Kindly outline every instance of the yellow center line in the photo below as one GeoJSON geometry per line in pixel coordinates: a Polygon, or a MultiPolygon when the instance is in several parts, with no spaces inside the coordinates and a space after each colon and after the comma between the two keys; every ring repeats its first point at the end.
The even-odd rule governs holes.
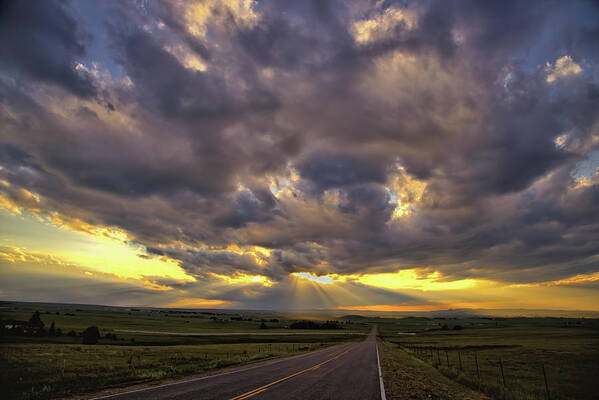
{"type": "Polygon", "coordinates": [[[264,391],[269,387],[276,384],[306,372],[317,369],[321,366],[329,362],[337,359],[350,351],[358,345],[358,343],[350,348],[337,354],[337,355],[313,366],[285,377],[273,382],[237,396],[230,399],[231,400],[243,400],[258,394],[264,391]]]}

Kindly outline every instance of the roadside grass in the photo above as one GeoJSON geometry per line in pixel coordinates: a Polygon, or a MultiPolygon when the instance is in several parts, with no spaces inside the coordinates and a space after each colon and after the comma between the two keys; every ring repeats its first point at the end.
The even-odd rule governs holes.
{"type": "Polygon", "coordinates": [[[194,374],[235,365],[241,365],[261,360],[298,354],[328,346],[334,343],[278,343],[165,346],[125,346],[55,344],[3,344],[0,362],[2,395],[2,399],[44,399],[93,392],[112,387],[126,386],[139,383],[194,374]]]}
{"type": "Polygon", "coordinates": [[[412,336],[393,334],[389,329],[385,332],[383,338],[413,356],[434,367],[445,376],[472,388],[480,390],[495,398],[509,400],[532,399],[597,399],[594,387],[599,366],[599,330],[558,326],[539,326],[536,320],[532,325],[500,328],[468,329],[453,331],[424,331],[412,336]],[[545,383],[545,375],[547,379],[547,387],[545,383]]]}
{"type": "Polygon", "coordinates": [[[484,394],[470,389],[446,377],[433,367],[413,357],[393,343],[386,341],[378,340],[378,346],[387,399],[405,400],[410,399],[476,400],[489,399],[484,394]]]}

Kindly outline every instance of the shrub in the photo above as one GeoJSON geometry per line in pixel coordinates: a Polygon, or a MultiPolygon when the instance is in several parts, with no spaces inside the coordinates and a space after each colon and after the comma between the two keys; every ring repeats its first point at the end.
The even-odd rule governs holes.
{"type": "Polygon", "coordinates": [[[86,329],[82,335],[83,339],[82,343],[85,344],[97,344],[98,341],[100,337],[100,333],[98,328],[95,326],[91,326],[87,328],[86,329]]]}
{"type": "Polygon", "coordinates": [[[29,327],[33,328],[34,329],[41,329],[45,326],[44,325],[43,321],[41,320],[39,311],[37,311],[30,317],[29,322],[29,327]]]}

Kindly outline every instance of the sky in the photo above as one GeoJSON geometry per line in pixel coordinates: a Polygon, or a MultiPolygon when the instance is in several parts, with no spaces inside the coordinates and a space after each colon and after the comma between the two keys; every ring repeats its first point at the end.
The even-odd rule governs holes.
{"type": "Polygon", "coordinates": [[[16,1],[0,5],[0,299],[10,300],[169,307],[423,311],[458,309],[599,310],[599,4],[595,1],[255,1],[251,0],[161,1],[16,1]]]}

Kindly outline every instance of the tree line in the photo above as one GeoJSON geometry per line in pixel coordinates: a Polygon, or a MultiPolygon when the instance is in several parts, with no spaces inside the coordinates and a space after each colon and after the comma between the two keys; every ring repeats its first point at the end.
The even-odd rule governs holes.
{"type": "MultiPolygon", "coordinates": [[[[28,321],[8,320],[1,321],[0,332],[1,336],[9,335],[18,336],[43,337],[57,337],[66,336],[75,338],[80,337],[83,344],[97,344],[101,336],[99,328],[95,326],[91,326],[80,332],[74,330],[64,333],[61,327],[56,327],[54,320],[48,328],[41,318],[40,311],[35,311],[31,316],[28,321]]],[[[118,340],[117,336],[112,333],[106,333],[104,338],[112,340],[118,340]]]]}

